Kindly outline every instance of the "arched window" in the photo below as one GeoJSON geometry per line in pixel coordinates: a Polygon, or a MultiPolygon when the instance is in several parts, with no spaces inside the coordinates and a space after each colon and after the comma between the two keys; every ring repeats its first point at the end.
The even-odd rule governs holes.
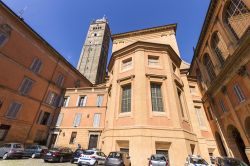
{"type": "Polygon", "coordinates": [[[222,38],[218,32],[214,32],[211,39],[211,46],[217,57],[219,61],[221,66],[223,65],[225,60],[224,58],[228,52],[225,44],[222,38]]]}
{"type": "Polygon", "coordinates": [[[244,3],[242,0],[229,0],[230,2],[226,5],[225,12],[225,21],[228,25],[231,30],[237,39],[241,37],[248,28],[250,24],[250,14],[249,9],[244,3]]]}
{"type": "Polygon", "coordinates": [[[203,62],[206,67],[206,69],[208,73],[209,77],[211,81],[214,80],[215,76],[216,77],[214,70],[214,67],[212,62],[208,54],[207,53],[204,55],[203,62]]]}

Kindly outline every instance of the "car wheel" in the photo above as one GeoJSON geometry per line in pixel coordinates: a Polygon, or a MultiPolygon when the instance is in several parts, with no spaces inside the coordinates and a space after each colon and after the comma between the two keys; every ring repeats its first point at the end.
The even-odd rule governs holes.
{"type": "Polygon", "coordinates": [[[32,154],[31,157],[33,160],[36,156],[36,154],[32,154]]]}
{"type": "Polygon", "coordinates": [[[59,162],[62,163],[63,161],[63,157],[60,157],[59,162]]]}
{"type": "Polygon", "coordinates": [[[1,158],[4,160],[8,159],[8,153],[5,153],[3,157],[1,158]]]}

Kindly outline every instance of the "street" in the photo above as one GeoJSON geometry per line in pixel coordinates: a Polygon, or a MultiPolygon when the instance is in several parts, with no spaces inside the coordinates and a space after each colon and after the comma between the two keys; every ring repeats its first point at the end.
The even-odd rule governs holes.
{"type": "Polygon", "coordinates": [[[71,164],[70,162],[58,163],[46,163],[42,160],[44,159],[37,159],[26,158],[22,159],[14,159],[4,160],[0,160],[0,166],[76,166],[76,164],[71,164]]]}

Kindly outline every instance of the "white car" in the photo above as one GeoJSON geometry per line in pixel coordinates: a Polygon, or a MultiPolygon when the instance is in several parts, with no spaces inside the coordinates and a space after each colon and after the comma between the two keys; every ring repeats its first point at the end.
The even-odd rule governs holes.
{"type": "Polygon", "coordinates": [[[78,166],[87,165],[94,165],[92,166],[103,165],[105,162],[106,156],[103,152],[96,150],[87,150],[83,151],[83,152],[79,158],[77,162],[78,164],[78,166]]]}
{"type": "Polygon", "coordinates": [[[209,164],[203,159],[203,158],[198,155],[189,155],[186,159],[186,161],[185,166],[213,166],[209,164]]]}

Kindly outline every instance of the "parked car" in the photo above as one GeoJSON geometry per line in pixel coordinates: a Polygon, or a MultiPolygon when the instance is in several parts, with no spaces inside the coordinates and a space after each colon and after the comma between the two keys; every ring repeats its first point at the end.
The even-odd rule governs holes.
{"type": "Polygon", "coordinates": [[[225,157],[217,157],[215,161],[215,166],[248,166],[247,164],[242,161],[238,159],[225,157]]]}
{"type": "Polygon", "coordinates": [[[0,146],[0,158],[1,156],[4,160],[10,158],[22,158],[24,149],[22,144],[18,143],[7,143],[0,146]]]}
{"type": "Polygon", "coordinates": [[[83,154],[84,150],[82,149],[76,149],[72,156],[71,160],[71,164],[72,163],[78,162],[79,157],[83,154]]]}
{"type": "Polygon", "coordinates": [[[38,145],[31,145],[27,146],[24,150],[24,152],[23,156],[25,157],[38,158],[45,157],[43,156],[47,153],[48,149],[46,146],[38,145]]]}
{"type": "Polygon", "coordinates": [[[152,166],[169,166],[169,162],[166,156],[162,154],[153,154],[155,155],[151,155],[151,157],[147,160],[149,160],[149,164],[147,165],[152,166]]]}
{"type": "Polygon", "coordinates": [[[209,165],[201,156],[197,155],[189,155],[186,159],[186,161],[185,166],[211,166],[213,165],[209,165]]]}
{"type": "Polygon", "coordinates": [[[51,149],[45,154],[44,158],[44,162],[63,162],[70,161],[72,157],[73,152],[72,151],[70,148],[64,147],[56,147],[51,149]]]}
{"type": "Polygon", "coordinates": [[[104,164],[106,157],[106,155],[102,152],[98,150],[85,150],[81,155],[78,160],[78,166],[87,165],[92,165],[96,166],[100,164],[104,164]]]}
{"type": "Polygon", "coordinates": [[[110,152],[110,153],[106,159],[105,164],[103,165],[108,166],[131,166],[131,163],[130,158],[128,154],[129,153],[123,152],[110,152]]]}

